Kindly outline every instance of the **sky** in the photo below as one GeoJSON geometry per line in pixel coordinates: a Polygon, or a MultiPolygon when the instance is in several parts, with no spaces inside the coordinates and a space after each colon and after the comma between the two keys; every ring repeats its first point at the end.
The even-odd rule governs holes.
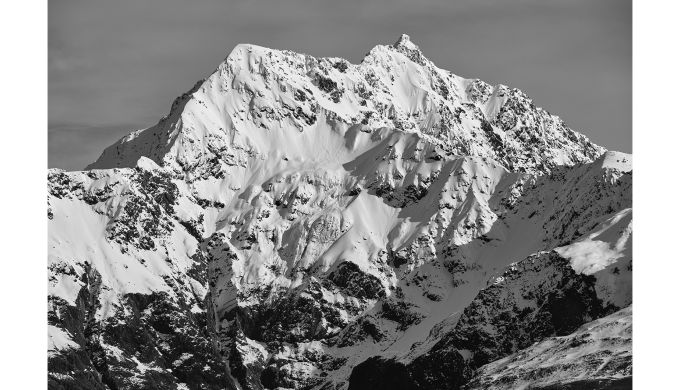
{"type": "Polygon", "coordinates": [[[97,158],[103,149],[131,131],[151,126],[168,112],[174,98],[191,88],[196,81],[209,75],[237,44],[246,43],[307,53],[319,57],[343,57],[357,64],[374,45],[393,43],[405,32],[437,66],[467,78],[479,78],[492,84],[502,83],[523,90],[539,106],[561,117],[568,125],[608,149],[632,152],[632,132],[631,0],[342,0],[191,0],[61,0],[48,2],[48,166],[70,170],[82,169],[97,158]]]}

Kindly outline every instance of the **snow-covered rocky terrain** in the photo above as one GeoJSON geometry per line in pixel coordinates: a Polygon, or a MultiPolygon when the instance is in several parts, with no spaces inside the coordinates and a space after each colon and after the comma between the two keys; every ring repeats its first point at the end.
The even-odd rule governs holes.
{"type": "Polygon", "coordinates": [[[475,379],[466,385],[466,389],[487,388],[502,388],[525,389],[541,384],[543,388],[557,389],[610,388],[631,388],[632,362],[632,312],[630,306],[615,313],[583,325],[574,333],[561,337],[548,337],[526,349],[486,365],[479,369],[475,379]]]}
{"type": "Polygon", "coordinates": [[[174,101],[169,114],[153,126],[130,134],[105,150],[98,160],[80,172],[48,171],[49,275],[49,388],[54,389],[356,389],[559,388],[614,388],[631,380],[630,325],[632,294],[632,156],[598,147],[516,89],[463,78],[436,67],[404,34],[394,45],[376,45],[360,64],[243,44],[236,47],[214,72],[174,101]]]}

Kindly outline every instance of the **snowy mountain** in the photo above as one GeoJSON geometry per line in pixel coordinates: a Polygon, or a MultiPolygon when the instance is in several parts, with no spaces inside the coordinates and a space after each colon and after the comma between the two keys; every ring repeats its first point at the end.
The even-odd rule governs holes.
{"type": "MultiPolygon", "coordinates": [[[[133,132],[105,150],[97,161],[81,172],[48,171],[49,276],[49,387],[56,389],[337,389],[390,388],[427,389],[454,388],[510,388],[535,378],[543,385],[567,379],[533,375],[512,380],[495,362],[518,353],[541,355],[564,337],[580,337],[581,327],[631,305],[632,176],[631,155],[605,151],[535,104],[519,90],[460,77],[436,67],[405,34],[392,46],[376,46],[356,65],[339,58],[323,58],[249,45],[238,45],[214,72],[174,102],[169,114],[152,127],[133,132]]],[[[630,375],[630,358],[614,371],[590,370],[583,380],[626,380],[630,375]]],[[[511,357],[533,373],[537,363],[511,357]]],[[[630,352],[629,343],[616,348],[630,352]]],[[[565,362],[548,361],[554,368],[565,362]]]]}

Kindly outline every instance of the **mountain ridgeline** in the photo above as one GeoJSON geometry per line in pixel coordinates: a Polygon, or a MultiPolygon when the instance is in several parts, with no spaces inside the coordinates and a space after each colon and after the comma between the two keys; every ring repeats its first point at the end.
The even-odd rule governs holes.
{"type": "Polygon", "coordinates": [[[212,74],[175,100],[168,114],[154,126],[133,132],[109,147],[83,172],[48,171],[49,389],[300,389],[333,390],[377,389],[578,388],[609,389],[630,387],[632,368],[630,328],[632,293],[632,156],[603,149],[537,105],[520,90],[460,77],[435,66],[405,34],[395,44],[375,46],[359,64],[244,44],[237,46],[212,74]]]}

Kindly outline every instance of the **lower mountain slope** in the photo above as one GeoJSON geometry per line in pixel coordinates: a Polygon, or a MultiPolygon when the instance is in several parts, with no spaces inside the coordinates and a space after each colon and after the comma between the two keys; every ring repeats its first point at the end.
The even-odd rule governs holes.
{"type": "Polygon", "coordinates": [[[526,388],[545,389],[615,389],[632,388],[632,310],[629,306],[610,315],[585,324],[567,336],[547,338],[519,352],[481,367],[475,374],[475,378],[465,385],[465,389],[483,388],[488,389],[522,389],[526,388]]]}
{"type": "Polygon", "coordinates": [[[579,326],[630,304],[631,173],[627,154],[607,153],[593,163],[561,168],[548,175],[517,174],[479,158],[457,157],[436,161],[396,161],[407,169],[403,179],[391,181],[389,191],[384,190],[382,165],[372,172],[364,164],[348,163],[334,170],[301,170],[275,175],[245,189],[227,205],[204,188],[193,186],[148,159],[141,159],[135,168],[73,172],[50,171],[48,206],[50,258],[50,382],[52,388],[278,388],[346,388],[356,388],[356,373],[376,358],[407,366],[418,378],[415,388],[440,388],[442,382],[454,387],[462,385],[478,367],[515,352],[543,338],[568,334],[579,326]],[[418,185],[404,184],[413,171],[418,171],[418,185]],[[446,376],[441,383],[430,371],[446,376]],[[560,315],[565,304],[574,308],[560,315]]]}

